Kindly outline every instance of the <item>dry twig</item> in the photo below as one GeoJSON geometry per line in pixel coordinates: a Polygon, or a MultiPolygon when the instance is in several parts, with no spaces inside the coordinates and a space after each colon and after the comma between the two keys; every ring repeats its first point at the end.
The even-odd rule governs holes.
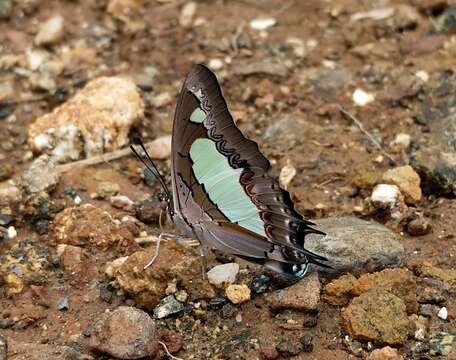
{"type": "Polygon", "coordinates": [[[352,120],[358,127],[363,134],[367,137],[393,164],[397,163],[391,155],[385,151],[379,142],[364,128],[363,124],[350,113],[344,109],[340,106],[338,106],[340,112],[345,116],[352,120]]]}
{"type": "Polygon", "coordinates": [[[165,343],[161,341],[158,341],[159,344],[163,347],[165,351],[167,356],[174,360],[184,360],[181,358],[173,356],[170,352],[169,352],[167,347],[165,343]]]}
{"type": "MultiPolygon", "coordinates": [[[[58,172],[62,173],[66,172],[76,167],[95,165],[103,162],[107,162],[118,159],[131,154],[130,148],[125,148],[117,150],[93,157],[64,164],[57,166],[58,172]]],[[[147,150],[155,141],[155,139],[144,144],[147,150]]]]}

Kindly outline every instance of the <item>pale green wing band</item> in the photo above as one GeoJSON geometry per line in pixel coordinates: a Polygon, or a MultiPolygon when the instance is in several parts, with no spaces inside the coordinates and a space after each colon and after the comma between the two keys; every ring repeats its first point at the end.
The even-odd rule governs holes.
{"type": "MultiPolygon", "coordinates": [[[[195,140],[190,149],[190,157],[193,163],[192,168],[198,182],[203,185],[210,199],[227,218],[233,223],[237,223],[241,226],[262,236],[266,237],[263,222],[260,217],[258,210],[244,190],[239,180],[243,169],[234,169],[230,166],[227,158],[217,150],[216,145],[212,140],[199,138],[195,140]]],[[[201,115],[195,115],[196,118],[201,115]]]]}

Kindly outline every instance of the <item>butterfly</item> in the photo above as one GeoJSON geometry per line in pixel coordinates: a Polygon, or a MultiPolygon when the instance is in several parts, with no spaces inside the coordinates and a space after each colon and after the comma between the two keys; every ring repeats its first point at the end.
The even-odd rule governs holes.
{"type": "MultiPolygon", "coordinates": [[[[182,234],[199,240],[201,244],[264,266],[287,277],[298,279],[304,277],[310,263],[325,267],[327,259],[304,248],[306,234],[326,234],[312,227],[313,223],[304,219],[295,209],[289,193],[278,185],[277,181],[268,175],[269,161],[260,151],[257,143],[244,137],[234,122],[215,75],[205,65],[194,65],[188,73],[177,101],[172,134],[171,167],[171,191],[168,187],[142,145],[147,157],[143,162],[157,177],[164,191],[160,198],[173,222],[182,234]]],[[[135,149],[131,146],[136,155],[141,159],[135,149]]]]}

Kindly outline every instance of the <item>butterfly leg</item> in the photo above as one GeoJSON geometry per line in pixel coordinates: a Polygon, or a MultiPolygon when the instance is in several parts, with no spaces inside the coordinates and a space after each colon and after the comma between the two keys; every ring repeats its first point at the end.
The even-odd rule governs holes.
{"type": "Polygon", "coordinates": [[[160,243],[162,239],[163,235],[162,237],[163,234],[160,234],[158,237],[157,243],[156,244],[155,253],[151,260],[145,265],[143,269],[145,270],[150,266],[151,266],[158,256],[159,254],[160,243]]]}
{"type": "Polygon", "coordinates": [[[145,265],[143,269],[145,270],[154,263],[159,254],[159,250],[161,241],[164,240],[174,239],[178,242],[185,242],[186,238],[185,237],[169,233],[160,233],[160,234],[157,241],[154,255],[149,262],[145,265]]]}

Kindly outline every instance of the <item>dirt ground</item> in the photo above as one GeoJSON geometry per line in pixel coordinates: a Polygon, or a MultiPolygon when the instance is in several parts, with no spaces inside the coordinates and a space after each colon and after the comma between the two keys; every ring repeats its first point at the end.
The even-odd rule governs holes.
{"type": "MultiPolygon", "coordinates": [[[[77,46],[91,50],[74,57],[55,78],[57,88],[51,92],[31,86],[27,75],[8,69],[0,70],[0,81],[12,82],[15,96],[0,103],[0,112],[13,111],[14,119],[9,115],[0,117],[0,167],[12,169],[8,177],[18,175],[30,164],[32,157],[27,141],[27,128],[37,117],[50,111],[76,93],[89,79],[102,75],[131,75],[142,89],[147,113],[132,134],[140,134],[146,141],[170,133],[176,95],[191,64],[221,60],[223,65],[216,70],[229,106],[244,134],[256,141],[272,163],[271,175],[278,176],[284,165],[291,164],[298,170],[288,188],[300,212],[309,219],[346,214],[382,222],[400,235],[407,254],[407,265],[427,263],[446,268],[456,268],[456,203],[453,195],[427,191],[420,202],[409,206],[408,213],[420,213],[431,221],[432,231],[422,236],[408,235],[403,222],[382,216],[367,206],[372,187],[359,187],[354,180],[359,173],[380,174],[396,165],[408,164],[415,145],[432,127],[420,124],[416,116],[426,96],[441,82],[442,76],[451,76],[456,64],[456,25],[450,32],[440,32],[427,42],[423,41],[438,18],[452,1],[410,0],[360,1],[350,0],[314,1],[242,0],[197,2],[196,25],[186,28],[179,23],[183,1],[123,1],[128,11],[107,13],[107,1],[13,1],[10,16],[0,21],[0,56],[25,54],[32,45],[39,23],[56,13],[64,16],[65,38],[47,49],[56,54],[77,46]],[[381,7],[399,6],[406,6],[401,14],[381,19],[353,19],[353,15],[381,7]],[[262,17],[273,17],[277,24],[261,32],[250,27],[250,20],[262,17]],[[375,95],[375,100],[364,106],[357,106],[351,97],[358,88],[375,95]],[[382,146],[379,150],[353,120],[341,113],[340,107],[351,113],[382,146]],[[399,133],[410,134],[412,146],[398,150],[392,143],[399,133]],[[248,64],[267,63],[267,71],[242,75],[248,64]],[[172,99],[159,106],[152,105],[150,99],[167,91],[172,99]],[[157,70],[153,79],[143,74],[146,67],[157,70]],[[425,81],[416,86],[408,80],[424,77],[425,81]]],[[[260,359],[258,345],[309,335],[313,336],[313,352],[299,354],[295,359],[350,359],[356,357],[344,343],[344,333],[338,320],[340,308],[321,303],[316,327],[294,327],[268,309],[262,296],[241,305],[242,321],[206,315],[197,324],[184,316],[177,327],[175,318],[160,321],[161,325],[180,332],[185,346],[178,356],[185,359],[260,359]]],[[[69,298],[70,310],[60,312],[55,305],[44,307],[37,304],[36,295],[30,289],[13,296],[0,295],[0,316],[30,320],[24,327],[1,330],[7,338],[19,342],[62,345],[77,344],[96,315],[123,304],[135,304],[124,296],[114,296],[110,303],[100,298],[100,284],[106,282],[103,265],[120,254],[88,249],[85,270],[75,276],[58,269],[44,287],[47,304],[55,304],[63,295],[69,298]]],[[[50,199],[66,207],[66,190],[75,188],[82,200],[106,209],[120,218],[125,212],[111,207],[108,201],[90,198],[100,179],[120,184],[121,193],[136,201],[155,195],[159,187],[149,188],[131,169],[139,166],[131,155],[109,163],[65,173],[50,199]]],[[[49,237],[36,231],[21,204],[14,212],[18,237],[0,240],[0,251],[5,252],[21,240],[30,238],[46,245],[49,237]]],[[[170,161],[160,161],[158,166],[168,175],[170,161]]],[[[398,348],[408,359],[410,345],[398,348]]],[[[147,225],[147,231],[158,233],[157,225],[147,225]]]]}

